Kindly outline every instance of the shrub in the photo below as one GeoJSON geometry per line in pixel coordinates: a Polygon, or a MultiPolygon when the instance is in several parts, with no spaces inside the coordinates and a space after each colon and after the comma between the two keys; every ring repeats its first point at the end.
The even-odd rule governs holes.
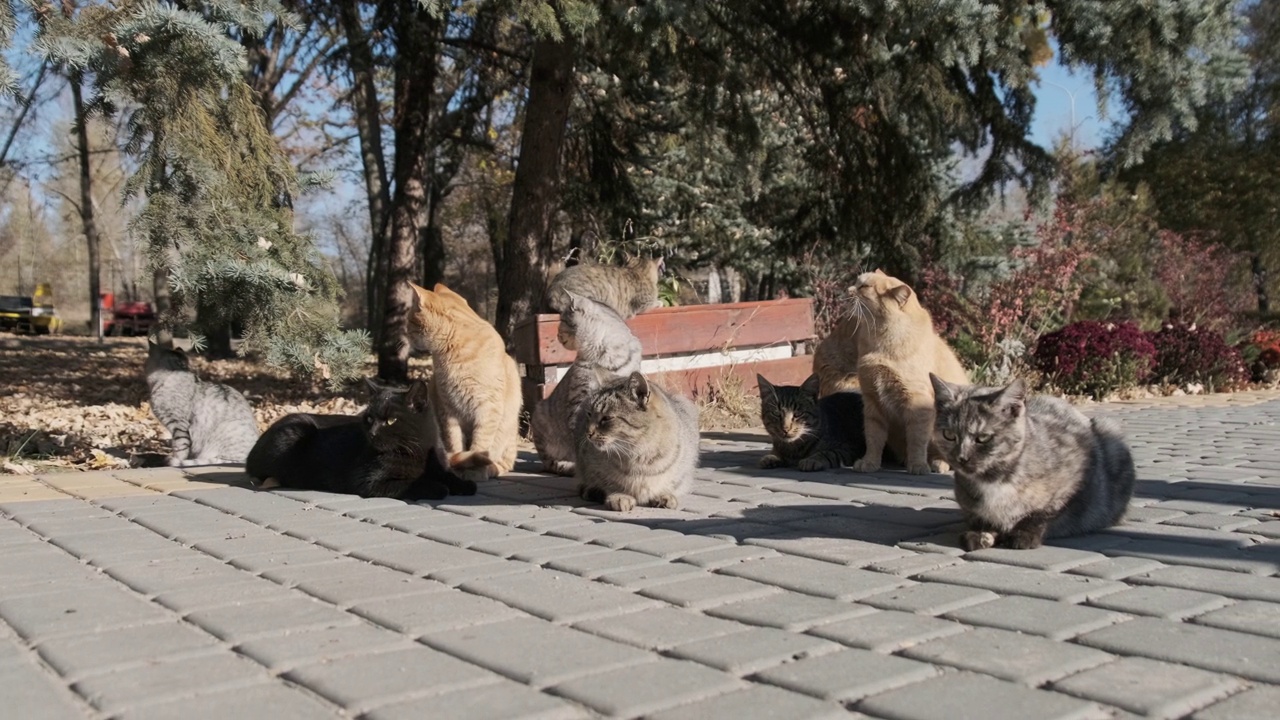
{"type": "Polygon", "coordinates": [[[1192,236],[1161,230],[1157,238],[1156,256],[1153,260],[1154,276],[1168,299],[1170,320],[1225,332],[1235,325],[1241,312],[1250,308],[1255,302],[1247,284],[1240,280],[1248,277],[1246,257],[1221,245],[1192,236]]]}
{"type": "Polygon", "coordinates": [[[1160,330],[1149,335],[1156,350],[1156,362],[1152,377],[1162,382],[1177,385],[1200,382],[1210,391],[1239,387],[1251,378],[1240,350],[1228,344],[1221,333],[1194,325],[1167,324],[1160,330]]]}
{"type": "Polygon", "coordinates": [[[1068,394],[1087,394],[1099,399],[1118,390],[1135,386],[1147,379],[1155,362],[1156,350],[1144,332],[1134,323],[1106,323],[1095,321],[1080,321],[1043,335],[1037,340],[1032,358],[1035,365],[1051,384],[1068,394]]]}
{"type": "Polygon", "coordinates": [[[1240,351],[1246,367],[1250,369],[1252,380],[1259,382],[1272,382],[1280,373],[1280,331],[1268,329],[1257,329],[1235,347],[1240,351]]]}

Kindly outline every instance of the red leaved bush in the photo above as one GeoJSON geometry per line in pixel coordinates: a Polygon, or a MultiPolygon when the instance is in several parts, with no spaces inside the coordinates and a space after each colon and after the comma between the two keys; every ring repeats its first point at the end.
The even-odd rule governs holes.
{"type": "Polygon", "coordinates": [[[1231,390],[1241,386],[1249,381],[1250,373],[1239,349],[1228,344],[1221,333],[1209,328],[1180,324],[1165,324],[1161,330],[1149,334],[1157,353],[1153,377],[1163,382],[1178,385],[1197,383],[1205,385],[1209,391],[1231,390]]]}
{"type": "Polygon", "coordinates": [[[1162,286],[1170,305],[1169,316],[1178,323],[1191,324],[1223,332],[1230,330],[1240,312],[1251,307],[1252,297],[1245,285],[1236,281],[1245,270],[1247,261],[1245,256],[1214,243],[1168,231],[1159,231],[1154,266],[1155,277],[1162,286]]]}
{"type": "Polygon", "coordinates": [[[1156,361],[1157,351],[1149,337],[1134,323],[1114,323],[1094,321],[1079,321],[1041,336],[1036,343],[1032,357],[1035,365],[1054,386],[1068,394],[1086,394],[1101,398],[1115,391],[1135,386],[1147,379],[1156,361]]]}

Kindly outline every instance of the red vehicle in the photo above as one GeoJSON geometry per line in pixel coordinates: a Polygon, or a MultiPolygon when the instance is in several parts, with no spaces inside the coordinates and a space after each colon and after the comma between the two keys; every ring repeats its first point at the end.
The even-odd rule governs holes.
{"type": "Polygon", "coordinates": [[[123,335],[130,336],[147,335],[156,319],[154,308],[150,302],[134,301],[115,302],[114,293],[103,293],[101,297],[103,310],[103,334],[116,336],[123,335]]]}

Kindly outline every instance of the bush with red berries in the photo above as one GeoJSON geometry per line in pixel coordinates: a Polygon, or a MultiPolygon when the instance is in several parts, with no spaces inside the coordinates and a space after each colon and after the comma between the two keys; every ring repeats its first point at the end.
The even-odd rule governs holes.
{"type": "Polygon", "coordinates": [[[1201,384],[1209,392],[1239,388],[1250,380],[1250,374],[1240,350],[1228,344],[1221,333],[1210,329],[1184,324],[1166,324],[1161,330],[1149,334],[1156,349],[1156,362],[1151,379],[1162,383],[1181,386],[1194,383],[1201,384]]]}
{"type": "Polygon", "coordinates": [[[1156,361],[1157,351],[1147,335],[1135,323],[1121,322],[1080,321],[1043,335],[1037,340],[1032,356],[1033,363],[1051,385],[1067,394],[1090,395],[1099,399],[1118,390],[1135,386],[1147,380],[1156,361]]]}

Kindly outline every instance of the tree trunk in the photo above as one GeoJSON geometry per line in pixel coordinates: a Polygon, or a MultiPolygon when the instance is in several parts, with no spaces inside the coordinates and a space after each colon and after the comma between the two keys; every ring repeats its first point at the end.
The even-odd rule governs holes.
{"type": "Polygon", "coordinates": [[[431,188],[430,206],[427,215],[427,222],[420,234],[421,285],[429,288],[444,280],[444,271],[446,259],[446,250],[443,238],[443,231],[439,224],[439,208],[443,200],[443,196],[438,187],[431,188]]]}
{"type": "MultiPolygon", "coordinates": [[[[168,274],[167,268],[160,267],[154,270],[152,279],[153,287],[154,309],[156,318],[160,320],[166,317],[172,307],[168,274]]],[[[172,347],[172,329],[166,324],[157,326],[153,333],[156,343],[169,347],[172,347]]]]}
{"type": "Polygon", "coordinates": [[[1265,318],[1270,312],[1270,306],[1268,284],[1268,271],[1259,252],[1250,253],[1251,269],[1259,314],[1265,318]]]}
{"type": "Polygon", "coordinates": [[[399,0],[396,33],[398,45],[394,63],[394,186],[390,216],[391,231],[387,239],[387,269],[380,337],[378,344],[378,376],[386,382],[408,382],[408,317],[413,299],[410,283],[414,278],[417,248],[421,223],[427,204],[430,175],[430,107],[434,88],[436,64],[435,51],[440,23],[414,0],[399,0]]]}
{"type": "Polygon", "coordinates": [[[85,114],[82,92],[83,76],[78,72],[73,72],[70,78],[80,175],[80,213],[83,230],[88,247],[90,308],[91,312],[91,332],[95,333],[99,343],[103,342],[102,314],[100,296],[100,238],[94,212],[90,158],[91,152],[87,130],[87,118],[85,114]]]}
{"type": "Polygon", "coordinates": [[[545,291],[552,250],[552,221],[558,208],[561,154],[573,92],[574,49],[568,42],[543,39],[535,42],[532,57],[528,95],[517,170],[513,184],[507,236],[501,264],[497,267],[498,297],[495,327],[509,342],[516,324],[540,309],[545,291]]]}
{"type": "Polygon", "coordinates": [[[230,322],[218,313],[216,307],[201,293],[197,299],[197,324],[204,332],[205,347],[204,356],[209,359],[226,359],[234,357],[231,341],[233,336],[230,322]]]}
{"type": "Polygon", "coordinates": [[[388,211],[390,203],[386,163],[383,151],[381,109],[375,77],[376,69],[368,35],[360,15],[358,0],[339,0],[338,5],[339,19],[347,39],[348,62],[352,76],[352,109],[358,137],[370,219],[371,240],[366,271],[366,295],[367,323],[376,340],[380,329],[381,302],[385,294],[388,211]]]}

